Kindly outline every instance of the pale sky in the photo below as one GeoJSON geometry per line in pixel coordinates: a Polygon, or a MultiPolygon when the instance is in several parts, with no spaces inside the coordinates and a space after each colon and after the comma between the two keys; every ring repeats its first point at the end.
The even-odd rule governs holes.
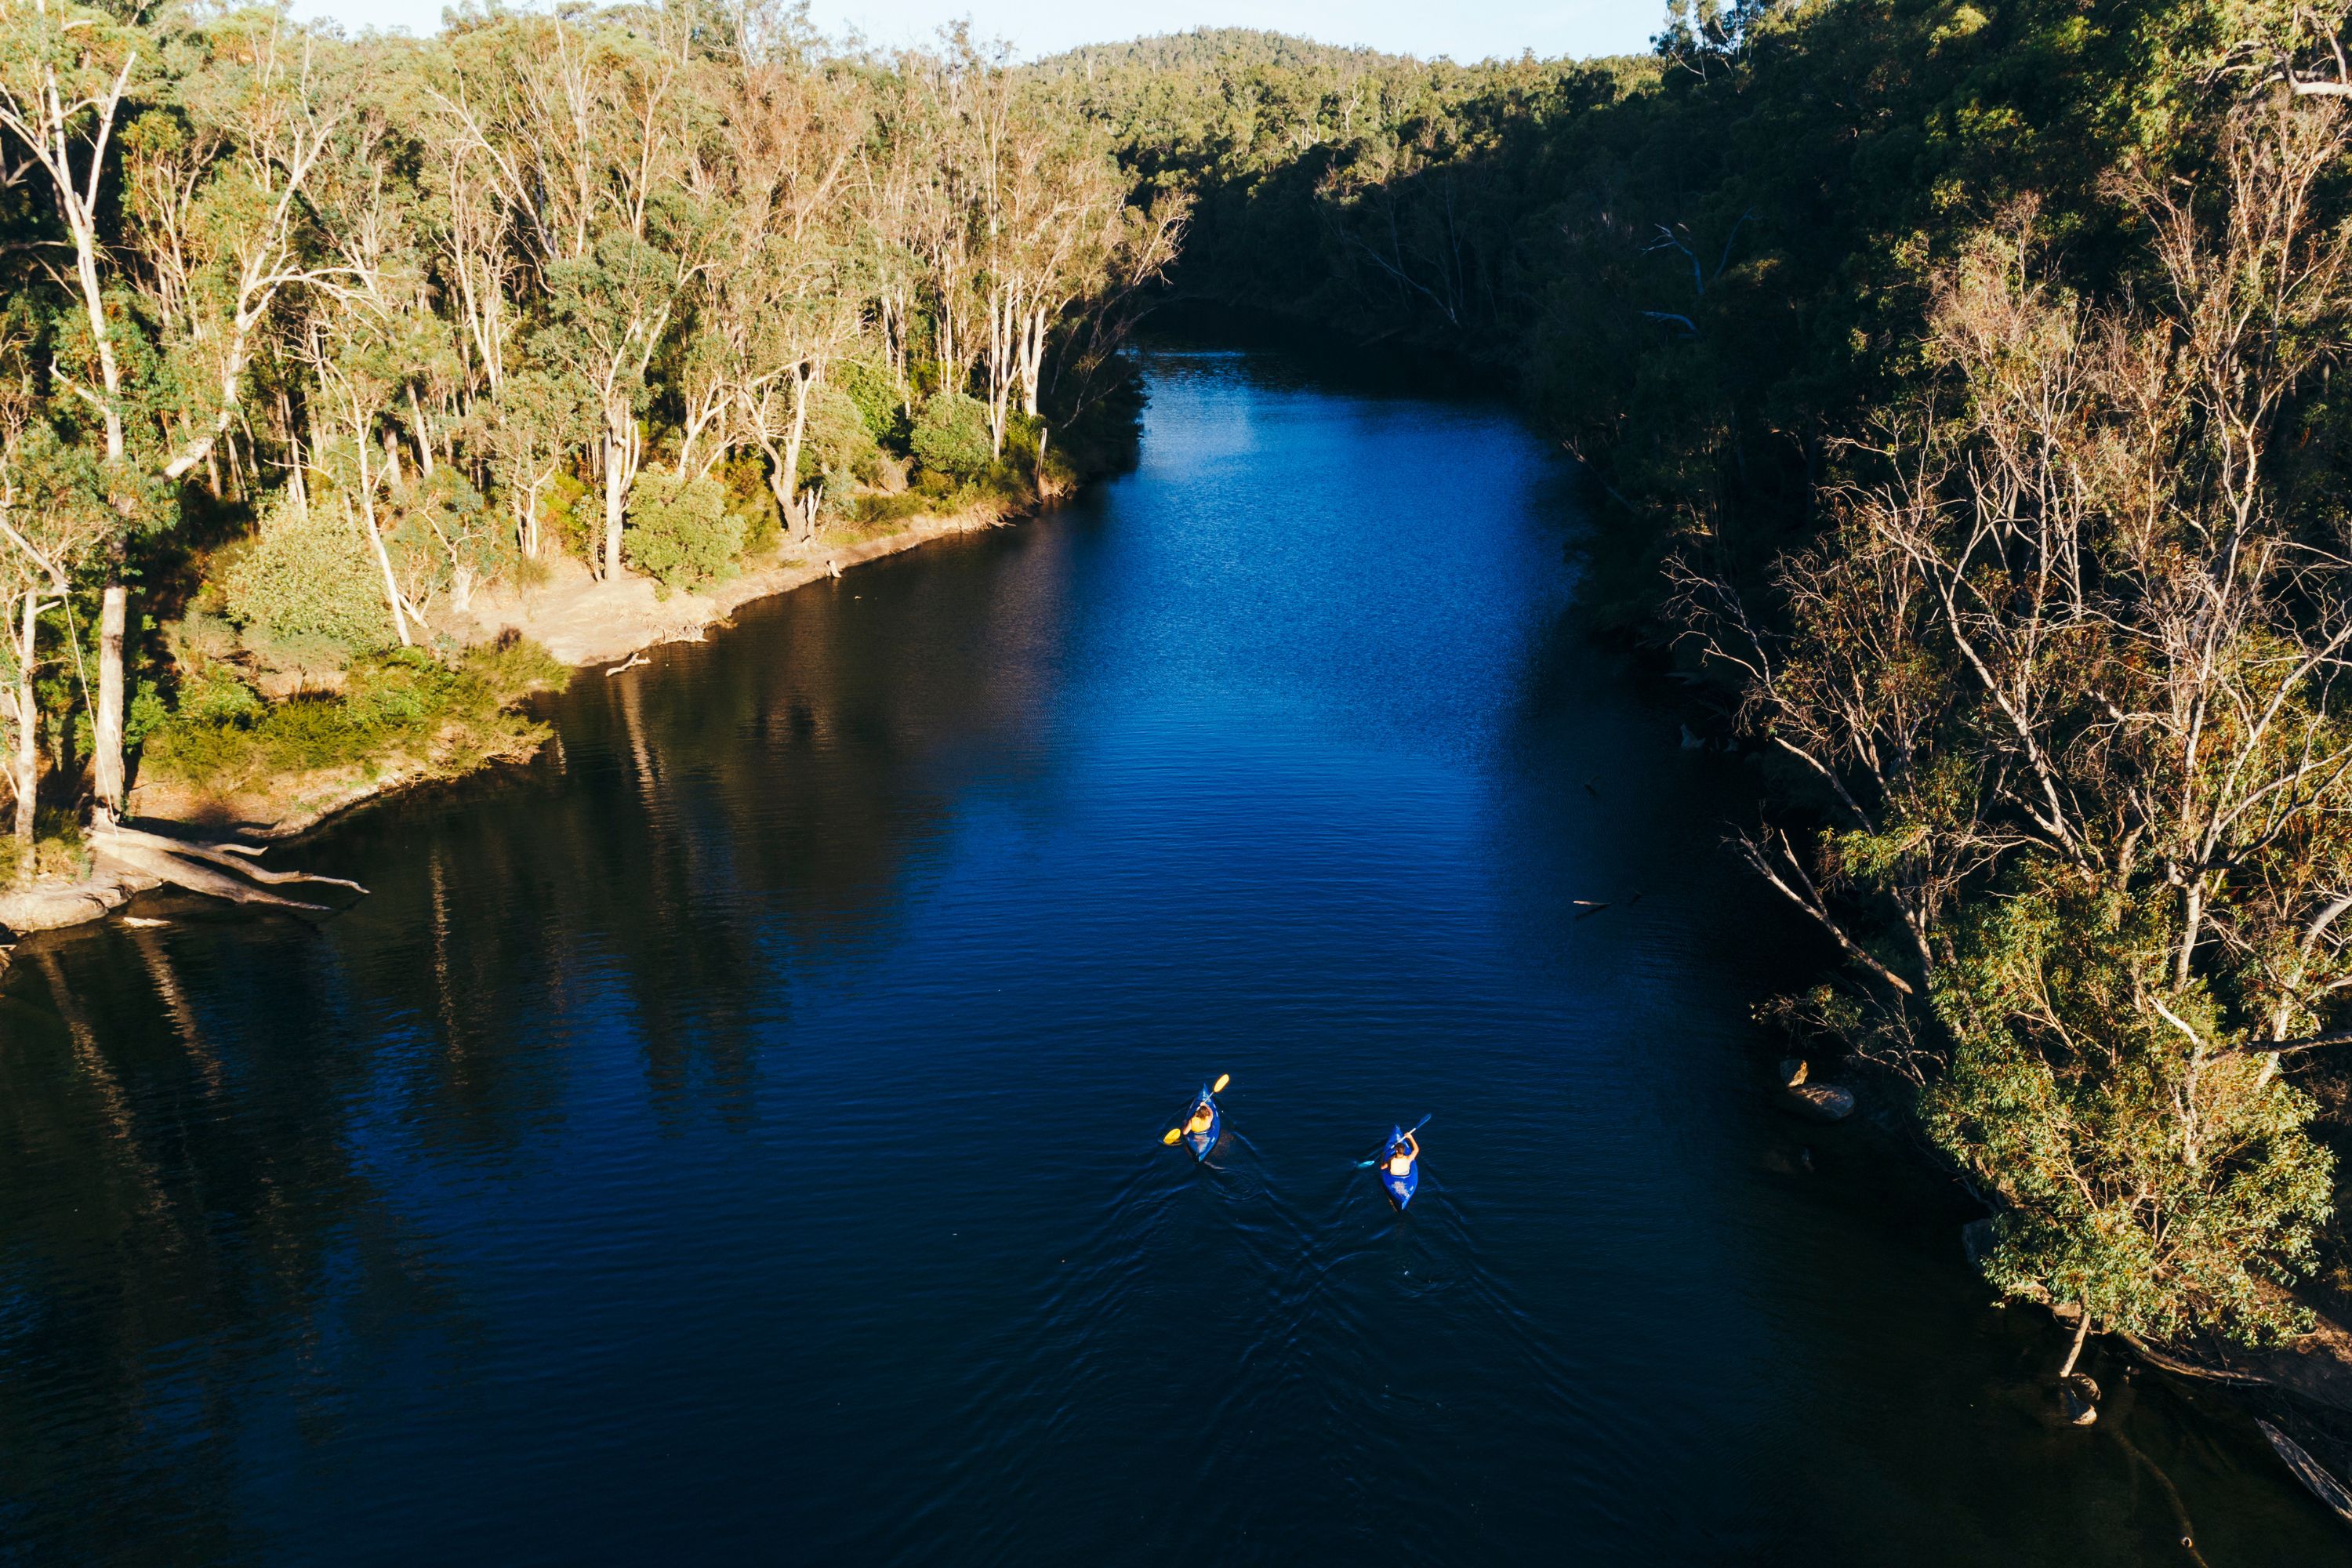
{"type": "MultiPolygon", "coordinates": [[[[1588,56],[1643,51],[1664,16],[1664,0],[1358,0],[1350,5],[1327,0],[813,0],[812,16],[824,32],[837,37],[854,27],[877,45],[922,42],[945,22],[969,16],[982,37],[1009,40],[1024,58],[1053,53],[1081,43],[1114,41],[1208,26],[1253,26],[1422,57],[1445,55],[1465,62],[1532,50],[1539,56],[1588,56]]],[[[297,16],[332,18],[354,33],[371,27],[428,34],[437,29],[444,0],[294,0],[297,16]]]]}

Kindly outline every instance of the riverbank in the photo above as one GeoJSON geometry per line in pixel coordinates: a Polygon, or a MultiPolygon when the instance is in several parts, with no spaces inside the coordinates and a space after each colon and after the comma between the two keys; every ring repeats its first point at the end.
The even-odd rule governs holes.
{"type": "MultiPolygon", "coordinates": [[[[557,563],[551,582],[526,593],[505,591],[485,595],[474,605],[473,620],[485,639],[510,631],[535,641],[560,663],[576,669],[597,666],[669,642],[697,640],[747,604],[778,595],[868,562],[945,537],[1003,524],[1013,514],[982,508],[948,514],[924,516],[871,530],[838,530],[804,543],[785,543],[765,564],[748,567],[726,582],[665,596],[653,579],[632,574],[610,583],[592,577],[583,563],[567,556],[557,563]]],[[[306,830],[312,823],[270,830],[275,837],[306,830]]]]}
{"type": "MultiPolygon", "coordinates": [[[[523,637],[575,674],[601,670],[666,643],[700,640],[740,608],[933,541],[1006,524],[1025,514],[977,507],[903,520],[869,530],[839,526],[810,542],[782,542],[767,560],[702,589],[665,594],[653,580],[632,574],[612,582],[596,578],[575,558],[558,558],[548,579],[530,590],[503,586],[478,594],[465,615],[447,618],[441,626],[471,647],[523,637]]],[[[423,785],[453,780],[498,763],[524,761],[544,743],[547,731],[533,726],[505,744],[458,746],[445,735],[418,752],[404,749],[331,767],[257,777],[223,790],[169,776],[139,778],[129,794],[129,818],[151,831],[268,843],[292,841],[359,807],[423,785]]],[[[0,893],[0,927],[13,934],[65,928],[105,918],[160,882],[155,877],[93,848],[84,857],[85,876],[41,879],[32,888],[0,893]]]]}

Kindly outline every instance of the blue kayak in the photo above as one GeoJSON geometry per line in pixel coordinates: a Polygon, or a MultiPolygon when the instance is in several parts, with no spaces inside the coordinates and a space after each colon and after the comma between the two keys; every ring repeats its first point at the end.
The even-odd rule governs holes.
{"type": "Polygon", "coordinates": [[[1197,1161],[1205,1161],[1206,1155],[1218,1141],[1222,1127],[1222,1117],[1213,1090],[1205,1082],[1186,1118],[1186,1131],[1183,1141],[1194,1154],[1197,1161]],[[1209,1109],[1210,1120],[1205,1131],[1196,1133],[1189,1130],[1193,1116],[1203,1104],[1209,1109]]]}
{"type": "Polygon", "coordinates": [[[1391,1163],[1399,1145],[1404,1142],[1406,1135],[1401,1127],[1392,1125],[1391,1136],[1383,1149],[1378,1168],[1381,1184],[1396,1208],[1401,1212],[1406,1208],[1416,1192],[1420,1179],[1420,1167],[1417,1145],[1414,1157],[1405,1173],[1400,1177],[1391,1171],[1391,1163]]]}

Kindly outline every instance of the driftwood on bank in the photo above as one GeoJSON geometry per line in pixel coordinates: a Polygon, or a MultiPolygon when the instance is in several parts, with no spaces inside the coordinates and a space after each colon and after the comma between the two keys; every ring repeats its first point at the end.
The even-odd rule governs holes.
{"type": "Polygon", "coordinates": [[[260,847],[233,843],[208,843],[180,839],[114,824],[96,825],[89,839],[98,858],[173,887],[240,903],[315,913],[331,912],[331,907],[275,894],[256,884],[338,886],[364,895],[368,889],[354,881],[328,876],[268,869],[257,863],[260,847]]]}

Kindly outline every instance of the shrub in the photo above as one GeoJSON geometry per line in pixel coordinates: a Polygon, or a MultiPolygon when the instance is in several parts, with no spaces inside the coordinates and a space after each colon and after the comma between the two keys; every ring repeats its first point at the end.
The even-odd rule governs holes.
{"type": "Polygon", "coordinates": [[[824,386],[814,395],[809,413],[800,463],[799,481],[804,485],[822,478],[830,479],[836,489],[846,489],[841,482],[844,478],[868,484],[877,482],[882,473],[882,453],[858,405],[845,392],[824,386]]]}
{"type": "Polygon", "coordinates": [[[229,658],[236,652],[238,640],[236,626],[225,617],[192,608],[180,621],[166,624],[163,629],[167,648],[183,669],[196,669],[210,662],[229,658]]]}
{"type": "Polygon", "coordinates": [[[862,527],[877,527],[918,517],[937,510],[939,503],[934,498],[920,491],[912,489],[893,494],[868,494],[854,498],[844,510],[848,521],[862,527]]]}
{"type": "Polygon", "coordinates": [[[224,792],[317,770],[410,758],[443,772],[457,773],[488,757],[525,753],[544,736],[545,728],[508,707],[528,690],[562,684],[569,673],[536,644],[510,636],[469,651],[452,666],[413,647],[355,660],[341,696],[306,695],[274,704],[253,703],[232,711],[192,708],[185,692],[179,710],[154,726],[142,752],[142,771],[224,792]]]}
{"type": "Polygon", "coordinates": [[[571,671],[541,645],[509,627],[492,641],[467,651],[458,667],[484,682],[498,703],[505,705],[531,691],[563,689],[568,683],[571,671]]]}
{"type": "Polygon", "coordinates": [[[624,551],[632,565],[656,578],[667,591],[718,580],[731,574],[744,545],[745,526],[741,516],[728,512],[725,493],[719,481],[707,478],[685,479],[656,472],[641,476],[633,491],[623,537],[624,551]]]}
{"type": "Polygon", "coordinates": [[[830,374],[830,382],[853,404],[866,427],[874,438],[904,452],[909,426],[898,385],[887,368],[864,360],[848,359],[837,363],[830,374]]]}
{"type": "Polygon", "coordinates": [[[558,472],[539,492],[539,521],[544,539],[551,541],[559,551],[578,555],[589,550],[601,526],[600,500],[576,475],[566,470],[558,472]]]}
{"type": "MultiPolygon", "coordinates": [[[[77,814],[55,805],[43,805],[37,810],[35,841],[32,847],[33,871],[37,877],[78,880],[89,873],[89,855],[77,814]]],[[[15,882],[23,862],[24,851],[12,836],[0,836],[0,885],[15,882]]]]}
{"type": "Polygon", "coordinates": [[[226,668],[215,667],[187,681],[181,689],[177,711],[211,722],[229,722],[252,716],[261,709],[261,700],[252,688],[226,668]]]}
{"type": "Polygon", "coordinates": [[[355,654],[387,647],[397,638],[384,599],[381,574],[364,532],[338,509],[305,507],[288,499],[264,521],[258,537],[229,564],[221,584],[229,617],[244,628],[247,644],[267,659],[299,668],[341,667],[355,654]]]}
{"type": "Polygon", "coordinates": [[[169,710],[155,679],[142,679],[138,684],[125,712],[124,741],[126,745],[134,748],[142,744],[145,736],[168,717],[169,710]]]}
{"type": "Polygon", "coordinates": [[[911,436],[912,453],[925,470],[962,479],[988,468],[994,460],[986,405],[966,395],[942,392],[926,402],[911,436]]]}
{"type": "Polygon", "coordinates": [[[756,558],[772,549],[782,535],[779,510],[767,480],[765,458],[755,449],[738,450],[715,470],[724,489],[727,510],[743,521],[742,558],[756,558]]]}

